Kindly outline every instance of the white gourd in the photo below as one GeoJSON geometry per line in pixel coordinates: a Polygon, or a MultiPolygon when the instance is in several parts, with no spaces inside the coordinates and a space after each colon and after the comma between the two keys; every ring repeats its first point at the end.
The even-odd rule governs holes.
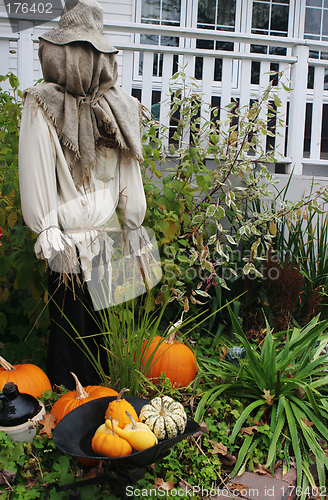
{"type": "Polygon", "coordinates": [[[184,432],[187,424],[187,416],[182,404],[173,400],[171,397],[166,396],[162,397],[156,397],[148,404],[141,409],[139,417],[140,422],[144,422],[153,432],[158,439],[162,440],[166,438],[172,438],[184,432]]]}

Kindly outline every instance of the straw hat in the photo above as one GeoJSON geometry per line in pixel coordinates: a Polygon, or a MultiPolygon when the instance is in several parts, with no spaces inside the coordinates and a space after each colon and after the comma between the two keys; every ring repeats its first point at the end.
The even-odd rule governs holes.
{"type": "Polygon", "coordinates": [[[86,41],[91,43],[99,52],[108,53],[118,53],[118,50],[109,43],[103,35],[103,10],[99,3],[95,0],[67,0],[60,20],[58,26],[39,37],[56,45],[65,45],[77,41],[86,41]]]}

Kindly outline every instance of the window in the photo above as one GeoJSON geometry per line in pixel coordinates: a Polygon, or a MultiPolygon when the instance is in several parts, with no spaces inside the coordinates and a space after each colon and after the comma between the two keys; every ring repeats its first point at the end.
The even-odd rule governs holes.
{"type": "Polygon", "coordinates": [[[278,36],[282,36],[286,37],[288,33],[289,9],[289,0],[253,0],[252,19],[252,33],[265,35],[278,36]]]}
{"type": "MultiPolygon", "coordinates": [[[[255,34],[288,37],[289,18],[289,0],[253,0],[252,9],[252,23],[251,32],[255,34]]],[[[273,54],[285,56],[286,54],[286,48],[277,46],[272,46],[251,44],[250,51],[254,53],[273,54]]],[[[260,63],[252,61],[252,83],[259,84],[260,67],[260,63]]],[[[272,67],[269,69],[275,71],[272,67]]]]}
{"type": "MultiPolygon", "coordinates": [[[[180,0],[142,0],[141,9],[141,23],[180,27],[180,0]]],[[[179,46],[179,38],[166,36],[141,34],[139,43],[148,44],[170,46],[179,46]]],[[[162,54],[154,54],[153,76],[162,76],[162,68],[163,58],[162,54]]],[[[139,74],[142,74],[143,60],[143,54],[140,54],[139,67],[139,74]]],[[[177,58],[175,57],[173,73],[177,67],[177,58]]]]}
{"type": "Polygon", "coordinates": [[[236,0],[200,0],[198,6],[198,18],[197,27],[205,29],[226,30],[234,31],[235,26],[235,22],[236,0]]]}
{"type": "Polygon", "coordinates": [[[328,0],[306,0],[305,24],[304,29],[304,38],[312,39],[317,40],[328,41],[328,0]]]}
{"type": "Polygon", "coordinates": [[[146,23],[162,25],[171,26],[180,26],[180,0],[142,0],[141,22],[146,23]]]}
{"type": "MultiPolygon", "coordinates": [[[[235,31],[236,7],[236,0],[199,0],[198,5],[197,28],[214,30],[235,31]]],[[[200,39],[196,41],[196,48],[206,49],[225,50],[233,51],[234,44],[230,42],[215,42],[211,40],[204,40],[200,39]]],[[[216,58],[214,68],[214,81],[221,81],[222,77],[222,59],[216,58]]],[[[197,57],[195,63],[195,77],[198,79],[202,79],[203,60],[201,57],[197,57]]]]}

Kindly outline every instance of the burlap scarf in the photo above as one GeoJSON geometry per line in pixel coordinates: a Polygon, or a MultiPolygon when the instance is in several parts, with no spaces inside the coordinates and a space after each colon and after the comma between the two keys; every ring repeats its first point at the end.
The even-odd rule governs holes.
{"type": "Polygon", "coordinates": [[[107,54],[99,52],[90,44],[86,42],[75,42],[61,46],[40,40],[39,56],[44,78],[44,82],[24,91],[33,94],[55,127],[60,140],[65,157],[75,183],[78,187],[88,182],[90,177],[90,172],[96,165],[96,150],[99,144],[120,149],[127,157],[142,158],[142,149],[140,133],[140,103],[121,88],[115,85],[117,80],[117,62],[114,54],[107,54]]]}

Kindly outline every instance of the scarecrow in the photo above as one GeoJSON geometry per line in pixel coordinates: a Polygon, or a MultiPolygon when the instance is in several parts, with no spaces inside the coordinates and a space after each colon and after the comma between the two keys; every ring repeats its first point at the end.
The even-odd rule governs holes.
{"type": "Polygon", "coordinates": [[[51,327],[47,358],[47,371],[52,384],[63,385],[72,391],[75,384],[70,372],[75,372],[83,386],[100,383],[98,374],[79,346],[76,332],[82,337],[88,337],[88,347],[95,356],[97,345],[92,335],[99,333],[99,326],[86,284],[91,281],[94,270],[103,276],[106,269],[110,278],[113,244],[109,227],[115,213],[119,214],[124,230],[125,252],[141,256],[152,248],[147,233],[141,225],[146,211],[146,204],[139,162],[142,157],[140,125],[140,103],[116,85],[117,77],[116,49],[103,37],[103,14],[101,6],[94,0],[67,0],[58,26],[40,37],[39,55],[44,81],[23,93],[24,105],[21,124],[19,148],[19,172],[22,208],[25,222],[38,236],[35,246],[36,256],[47,261],[50,267],[48,292],[51,327]]]}

